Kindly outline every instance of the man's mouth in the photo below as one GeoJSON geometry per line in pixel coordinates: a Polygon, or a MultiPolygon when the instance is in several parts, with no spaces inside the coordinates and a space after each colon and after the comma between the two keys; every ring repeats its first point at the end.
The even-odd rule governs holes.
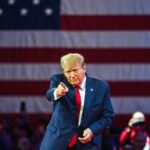
{"type": "Polygon", "coordinates": [[[76,79],[72,79],[69,81],[74,82],[78,82],[78,80],[76,79]]]}

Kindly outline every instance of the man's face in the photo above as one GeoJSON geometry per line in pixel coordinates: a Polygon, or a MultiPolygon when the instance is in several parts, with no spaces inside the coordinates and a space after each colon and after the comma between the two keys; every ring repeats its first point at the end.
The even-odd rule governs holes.
{"type": "Polygon", "coordinates": [[[70,66],[69,65],[64,67],[64,74],[70,84],[74,86],[77,86],[81,84],[85,76],[86,69],[82,67],[81,66],[79,63],[74,64],[76,65],[70,66]]]}

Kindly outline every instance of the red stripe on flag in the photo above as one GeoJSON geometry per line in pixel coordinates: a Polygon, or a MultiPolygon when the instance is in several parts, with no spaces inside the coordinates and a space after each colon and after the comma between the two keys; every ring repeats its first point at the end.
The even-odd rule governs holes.
{"type": "Polygon", "coordinates": [[[108,82],[110,83],[110,89],[113,97],[114,96],[150,96],[150,91],[149,93],[150,85],[150,81],[112,81],[108,82]]]}
{"type": "Polygon", "coordinates": [[[62,30],[149,30],[150,28],[150,16],[148,15],[113,15],[105,16],[107,15],[99,16],[95,15],[89,16],[79,16],[69,15],[65,15],[61,17],[61,26],[62,30]]]}
{"type": "MultiPolygon", "coordinates": [[[[19,95],[30,96],[44,96],[49,86],[49,81],[0,81],[0,95],[2,96],[6,95],[8,96],[10,95],[15,96],[19,95]]],[[[150,85],[150,81],[127,81],[129,82],[123,81],[115,81],[117,82],[109,81],[110,85],[111,95],[114,96],[150,96],[150,91],[149,93],[150,85]]]]}
{"type": "Polygon", "coordinates": [[[0,94],[1,96],[3,95],[8,96],[10,95],[15,96],[19,95],[26,96],[41,96],[46,94],[46,90],[47,90],[49,86],[49,82],[47,81],[0,81],[0,86],[1,86],[0,90],[0,94]]]}
{"type": "MultiPolygon", "coordinates": [[[[126,126],[127,128],[128,123],[132,116],[132,114],[128,114],[130,113],[126,114],[117,114],[114,119],[113,124],[115,127],[121,127],[123,130],[126,126]]],[[[150,114],[146,114],[145,112],[145,116],[146,120],[145,124],[146,130],[148,126],[149,129],[150,119],[150,114]]]]}
{"type": "Polygon", "coordinates": [[[59,60],[62,55],[72,52],[75,52],[80,53],[84,55],[87,63],[150,63],[150,48],[98,48],[94,49],[86,48],[79,48],[77,49],[73,48],[69,49],[65,48],[0,48],[0,62],[3,63],[16,63],[20,62],[25,63],[50,63],[48,62],[55,63],[59,63],[59,60]]]}

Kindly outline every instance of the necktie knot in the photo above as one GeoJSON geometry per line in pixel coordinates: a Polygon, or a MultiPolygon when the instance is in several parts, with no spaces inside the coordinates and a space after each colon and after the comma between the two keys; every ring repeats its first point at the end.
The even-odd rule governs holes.
{"type": "Polygon", "coordinates": [[[75,87],[75,90],[79,90],[80,88],[79,84],[78,86],[75,87]]]}

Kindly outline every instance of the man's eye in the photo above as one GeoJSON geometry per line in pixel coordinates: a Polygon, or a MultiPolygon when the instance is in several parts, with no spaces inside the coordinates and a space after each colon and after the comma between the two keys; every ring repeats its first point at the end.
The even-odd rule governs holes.
{"type": "Polygon", "coordinates": [[[72,71],[66,71],[66,73],[70,73],[72,71]]]}
{"type": "Polygon", "coordinates": [[[73,72],[77,72],[78,70],[79,69],[74,69],[73,72]]]}

